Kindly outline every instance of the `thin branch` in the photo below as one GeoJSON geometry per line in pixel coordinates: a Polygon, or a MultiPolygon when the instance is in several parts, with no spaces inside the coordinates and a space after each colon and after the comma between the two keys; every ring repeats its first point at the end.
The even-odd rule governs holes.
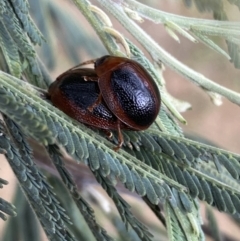
{"type": "Polygon", "coordinates": [[[85,17],[87,20],[92,26],[94,30],[95,30],[102,42],[105,46],[109,53],[115,54],[119,53],[118,49],[119,49],[117,44],[113,41],[113,37],[112,39],[109,34],[107,34],[104,30],[104,23],[107,27],[106,23],[102,22],[101,23],[101,18],[98,18],[96,12],[91,10],[91,6],[89,2],[85,0],[73,0],[73,1],[85,17]]]}
{"type": "Polygon", "coordinates": [[[136,39],[151,55],[155,62],[162,62],[177,72],[203,88],[213,92],[215,92],[225,97],[235,104],[240,105],[240,94],[224,87],[216,83],[195,71],[183,64],[172,56],[166,51],[162,48],[141,28],[133,21],[129,19],[127,15],[119,5],[110,0],[99,0],[99,3],[115,16],[115,18],[123,25],[125,29],[129,31],[136,39]]]}
{"type": "Polygon", "coordinates": [[[200,19],[181,16],[174,14],[169,13],[155,9],[143,4],[133,0],[122,0],[122,4],[127,6],[127,7],[141,15],[149,20],[153,21],[155,23],[161,23],[163,24],[170,21],[173,22],[187,30],[194,29],[203,32],[208,35],[226,36],[231,35],[235,35],[239,37],[240,33],[240,27],[239,22],[220,21],[214,20],[200,19]]]}

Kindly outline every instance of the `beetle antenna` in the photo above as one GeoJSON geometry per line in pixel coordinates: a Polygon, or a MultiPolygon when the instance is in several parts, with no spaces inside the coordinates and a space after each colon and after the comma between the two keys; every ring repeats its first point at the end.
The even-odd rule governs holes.
{"type": "Polygon", "coordinates": [[[95,63],[97,59],[91,59],[93,60],[89,60],[81,63],[67,70],[59,76],[57,77],[59,78],[63,77],[62,76],[70,71],[77,69],[81,66],[87,65],[90,64],[94,64],[95,63]]]}
{"type": "Polygon", "coordinates": [[[90,64],[94,64],[95,63],[97,59],[91,59],[93,60],[89,60],[81,63],[67,70],[62,74],[58,77],[58,78],[68,72],[79,68],[81,66],[87,65],[90,64]]]}
{"type": "Polygon", "coordinates": [[[89,60],[81,63],[75,66],[68,70],[70,70],[77,69],[78,67],[90,64],[94,64],[95,63],[97,59],[91,59],[93,60],[89,60]]]}

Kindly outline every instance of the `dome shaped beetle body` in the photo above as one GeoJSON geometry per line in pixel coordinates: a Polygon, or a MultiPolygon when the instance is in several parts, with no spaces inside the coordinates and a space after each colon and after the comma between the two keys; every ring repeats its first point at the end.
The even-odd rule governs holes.
{"type": "MultiPolygon", "coordinates": [[[[91,107],[97,100],[100,94],[100,90],[96,81],[98,78],[94,70],[92,69],[83,69],[79,69],[68,71],[59,76],[49,87],[48,94],[49,98],[53,104],[55,106],[74,119],[82,123],[102,129],[111,130],[117,130],[118,118],[109,110],[104,101],[101,101],[98,105],[91,109],[91,107]],[[86,76],[90,81],[85,81],[86,76]]],[[[120,129],[130,129],[124,125],[126,124],[120,123],[120,129]]]]}
{"type": "Polygon", "coordinates": [[[117,130],[119,142],[115,150],[117,150],[123,145],[123,137],[120,129],[134,130],[138,131],[146,129],[153,123],[159,113],[161,102],[160,94],[157,86],[152,78],[144,68],[137,62],[127,58],[106,55],[95,60],[90,60],[70,69],[59,76],[50,86],[48,92],[48,96],[54,105],[61,110],[74,119],[87,125],[96,127],[100,129],[111,130],[117,130]],[[90,63],[94,63],[94,69],[84,68],[79,68],[79,66],[85,65],[90,63]]]}
{"type": "Polygon", "coordinates": [[[99,77],[98,82],[101,94],[108,108],[124,123],[135,130],[143,130],[148,128],[154,121],[159,113],[161,101],[160,94],[157,86],[152,78],[144,68],[137,62],[127,58],[111,56],[103,56],[95,61],[95,67],[96,73],[99,77]]]}

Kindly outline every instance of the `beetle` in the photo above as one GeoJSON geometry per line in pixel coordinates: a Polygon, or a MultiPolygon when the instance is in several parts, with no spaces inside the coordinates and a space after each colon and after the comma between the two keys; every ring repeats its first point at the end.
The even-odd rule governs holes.
{"type": "Polygon", "coordinates": [[[112,130],[118,130],[119,145],[114,149],[118,150],[123,145],[123,139],[121,129],[125,129],[138,131],[147,129],[155,120],[159,112],[161,104],[161,98],[160,93],[156,84],[152,78],[144,68],[137,62],[127,58],[107,55],[97,59],[84,62],[68,70],[58,77],[56,81],[49,87],[49,95],[54,105],[73,118],[79,121],[101,129],[112,130]],[[94,69],[78,68],[85,65],[94,63],[94,69]]]}
{"type": "Polygon", "coordinates": [[[80,122],[90,126],[109,131],[110,130],[118,130],[118,136],[119,142],[115,150],[118,150],[122,146],[123,142],[123,137],[120,129],[131,129],[119,120],[109,109],[103,100],[97,105],[93,106],[99,98],[100,92],[97,81],[98,77],[94,69],[82,68],[68,71],[60,75],[49,87],[47,96],[55,106],[72,118],[80,122]]]}

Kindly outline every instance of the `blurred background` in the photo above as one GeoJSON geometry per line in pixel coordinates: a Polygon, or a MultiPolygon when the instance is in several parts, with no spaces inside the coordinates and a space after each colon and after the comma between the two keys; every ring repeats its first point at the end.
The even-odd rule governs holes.
{"type": "MultiPolygon", "coordinates": [[[[71,1],[64,0],[52,1],[42,1],[30,0],[31,13],[33,18],[47,40],[42,46],[37,48],[40,57],[47,67],[51,75],[53,80],[64,71],[82,61],[101,56],[107,53],[94,31],[71,1]],[[66,28],[66,21],[72,20],[75,24],[72,29],[66,28]],[[45,16],[43,20],[40,16],[45,16]],[[78,45],[73,44],[78,41],[78,45]],[[63,41],[67,41],[64,45],[63,41]],[[61,17],[58,16],[59,12],[61,17]]],[[[166,68],[163,74],[169,93],[176,98],[189,102],[193,107],[182,114],[187,121],[187,125],[181,125],[186,135],[197,140],[203,138],[224,149],[234,152],[240,153],[240,143],[239,139],[240,127],[239,123],[240,117],[240,110],[238,106],[224,99],[222,106],[215,106],[211,101],[208,95],[200,88],[165,66],[166,68]]],[[[189,67],[222,85],[237,92],[240,92],[240,70],[235,68],[227,59],[200,43],[195,44],[179,35],[180,44],[170,37],[163,26],[159,24],[158,25],[146,20],[139,24],[158,44],[180,61],[189,67]]],[[[182,1],[163,1],[154,0],[150,1],[140,1],[153,7],[170,13],[197,18],[212,19],[212,13],[199,13],[195,7],[187,8],[182,1]]],[[[6,162],[1,156],[1,162],[0,177],[9,181],[9,185],[5,187],[1,192],[1,197],[9,201],[12,199],[17,183],[6,162]]],[[[216,211],[217,219],[222,231],[234,240],[240,240],[240,230],[238,225],[232,222],[229,217],[216,211]]],[[[226,0],[225,9],[230,20],[235,21],[240,21],[240,14],[239,10],[236,6],[230,5],[226,0]]],[[[124,191],[123,194],[127,199],[133,201],[135,210],[144,210],[148,208],[134,195],[130,195],[124,191]],[[140,208],[135,209],[138,204],[140,208]],[[136,198],[139,202],[136,205],[136,198]]],[[[121,25],[111,18],[114,28],[139,46],[144,51],[138,43],[134,40],[130,34],[125,31],[121,25]]],[[[156,218],[152,215],[150,209],[145,212],[139,213],[140,218],[144,218],[149,217],[149,223],[156,223],[160,226],[156,218]]],[[[214,39],[223,49],[227,51],[226,43],[221,39],[214,39]]],[[[94,186],[104,197],[104,199],[109,200],[98,185],[93,180],[94,186]]],[[[5,224],[2,220],[0,223],[0,237],[2,236],[5,224]]],[[[205,221],[204,207],[202,213],[205,221]]],[[[92,1],[92,3],[97,5],[97,2],[92,1]]],[[[44,240],[44,233],[41,239],[44,240]]]]}

